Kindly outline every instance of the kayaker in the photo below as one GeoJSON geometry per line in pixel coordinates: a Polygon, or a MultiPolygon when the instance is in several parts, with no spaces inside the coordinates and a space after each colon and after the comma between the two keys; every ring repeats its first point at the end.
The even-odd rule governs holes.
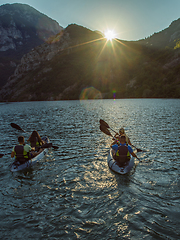
{"type": "Polygon", "coordinates": [[[119,166],[123,166],[126,162],[130,160],[130,154],[134,157],[136,157],[138,159],[137,155],[135,154],[130,146],[126,144],[126,135],[120,135],[122,136],[118,136],[118,141],[119,139],[120,144],[111,144],[112,149],[113,157],[117,162],[119,166]]]}
{"type": "Polygon", "coordinates": [[[126,139],[126,144],[131,145],[132,145],[130,140],[128,136],[126,134],[124,128],[120,128],[119,133],[120,134],[116,133],[114,137],[117,138],[119,137],[117,136],[125,135],[126,139]]]}
{"type": "Polygon", "coordinates": [[[44,143],[44,142],[41,138],[39,134],[36,130],[34,130],[31,135],[27,141],[30,142],[32,148],[33,146],[37,152],[40,148],[44,143]]]}
{"type": "Polygon", "coordinates": [[[15,157],[16,161],[20,162],[20,164],[26,163],[25,162],[39,154],[40,153],[32,152],[32,151],[36,149],[30,148],[32,147],[27,144],[25,144],[25,141],[23,136],[19,136],[18,139],[19,144],[14,147],[13,148],[12,153],[11,151],[11,156],[12,158],[15,157]]]}

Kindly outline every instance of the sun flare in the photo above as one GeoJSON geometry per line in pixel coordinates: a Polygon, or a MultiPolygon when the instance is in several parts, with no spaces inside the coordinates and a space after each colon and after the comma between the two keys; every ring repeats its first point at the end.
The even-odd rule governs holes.
{"type": "Polygon", "coordinates": [[[112,30],[107,30],[105,33],[105,38],[108,40],[112,41],[112,38],[113,40],[116,36],[115,32],[112,30]]]}

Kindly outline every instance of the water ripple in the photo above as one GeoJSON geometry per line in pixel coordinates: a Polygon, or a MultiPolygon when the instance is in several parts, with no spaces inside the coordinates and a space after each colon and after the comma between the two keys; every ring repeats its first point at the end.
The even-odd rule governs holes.
{"type": "MultiPolygon", "coordinates": [[[[12,174],[9,170],[9,166],[12,161],[7,154],[1,159],[0,166],[1,194],[1,204],[0,221],[1,231],[0,235],[1,239],[99,239],[180,239],[179,222],[179,207],[180,191],[179,168],[180,164],[179,160],[180,106],[180,100],[171,99],[167,100],[163,99],[128,99],[124,100],[83,101],[85,102],[74,101],[14,103],[0,105],[1,135],[0,145],[2,153],[10,153],[17,140],[18,135],[22,133],[10,127],[10,122],[15,122],[28,132],[37,129],[41,135],[48,135],[54,144],[60,147],[56,150],[50,150],[46,157],[32,169],[19,173],[12,174]],[[138,153],[140,161],[136,160],[134,169],[126,176],[121,176],[114,173],[107,167],[107,158],[111,137],[104,135],[99,129],[99,118],[105,119],[116,132],[120,127],[124,127],[134,145],[145,151],[138,153]]],[[[26,139],[30,135],[23,133],[26,139]]]]}

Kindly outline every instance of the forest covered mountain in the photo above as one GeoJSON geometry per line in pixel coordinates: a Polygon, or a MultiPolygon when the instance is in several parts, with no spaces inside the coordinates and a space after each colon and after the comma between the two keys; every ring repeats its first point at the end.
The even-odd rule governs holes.
{"type": "Polygon", "coordinates": [[[178,46],[180,39],[180,19],[179,19],[172,22],[169,27],[159,32],[155,33],[151,36],[139,42],[147,46],[151,46],[155,48],[161,49],[170,48],[176,48],[176,44],[178,48],[178,46]]]}
{"type": "Polygon", "coordinates": [[[25,4],[7,4],[0,6],[0,70],[1,74],[0,79],[0,87],[4,85],[10,75],[12,75],[16,67],[20,62],[23,55],[27,53],[33,48],[43,43],[50,37],[57,34],[63,29],[56,21],[51,19],[45,15],[39,12],[35,9],[25,4]]]}
{"type": "Polygon", "coordinates": [[[52,100],[100,98],[112,98],[116,95],[116,98],[180,98],[180,18],[171,24],[168,28],[145,39],[138,41],[123,41],[115,38],[112,42],[102,37],[101,33],[73,24],[70,25],[65,29],[41,45],[36,47],[22,57],[21,62],[16,68],[14,73],[0,91],[0,95],[1,101],[21,101],[44,100],[52,100]]]}

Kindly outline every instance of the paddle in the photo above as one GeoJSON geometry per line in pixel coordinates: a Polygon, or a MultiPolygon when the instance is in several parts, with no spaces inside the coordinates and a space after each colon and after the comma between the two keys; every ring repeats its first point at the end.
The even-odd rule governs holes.
{"type": "Polygon", "coordinates": [[[113,137],[109,130],[105,127],[102,125],[100,125],[100,130],[107,135],[108,135],[113,137]]]}
{"type": "Polygon", "coordinates": [[[60,147],[52,145],[52,143],[46,143],[44,144],[39,148],[49,148],[53,147],[54,149],[58,149],[60,147]]]}
{"type": "Polygon", "coordinates": [[[24,132],[26,133],[28,133],[24,130],[18,125],[14,123],[9,124],[12,125],[10,126],[16,129],[24,132]]]}
{"type": "MultiPolygon", "coordinates": [[[[14,123],[9,124],[11,125],[11,127],[12,127],[18,130],[23,131],[24,132],[30,134],[30,133],[27,132],[28,132],[22,129],[20,126],[14,123]]],[[[49,147],[46,147],[46,144],[51,144],[51,147],[55,149],[58,149],[60,147],[52,145],[52,143],[47,143],[41,146],[42,149],[42,146],[45,146],[45,147],[43,147],[43,148],[49,148],[49,147]]]]}
{"type": "Polygon", "coordinates": [[[102,125],[107,128],[109,128],[114,132],[118,134],[118,133],[111,128],[110,127],[104,120],[100,119],[100,125],[102,125]]]}
{"type": "MultiPolygon", "coordinates": [[[[104,120],[100,119],[100,130],[105,133],[105,134],[112,136],[108,129],[106,128],[110,128],[113,132],[118,133],[111,128],[109,126],[104,120]],[[109,132],[110,134],[107,134],[109,132]]],[[[137,149],[134,145],[130,144],[135,148],[136,148],[137,152],[141,152],[144,150],[142,150],[138,148],[137,149]]]]}
{"type": "Polygon", "coordinates": [[[10,155],[10,153],[5,153],[7,154],[0,154],[0,158],[1,158],[5,155],[10,155]]]}

